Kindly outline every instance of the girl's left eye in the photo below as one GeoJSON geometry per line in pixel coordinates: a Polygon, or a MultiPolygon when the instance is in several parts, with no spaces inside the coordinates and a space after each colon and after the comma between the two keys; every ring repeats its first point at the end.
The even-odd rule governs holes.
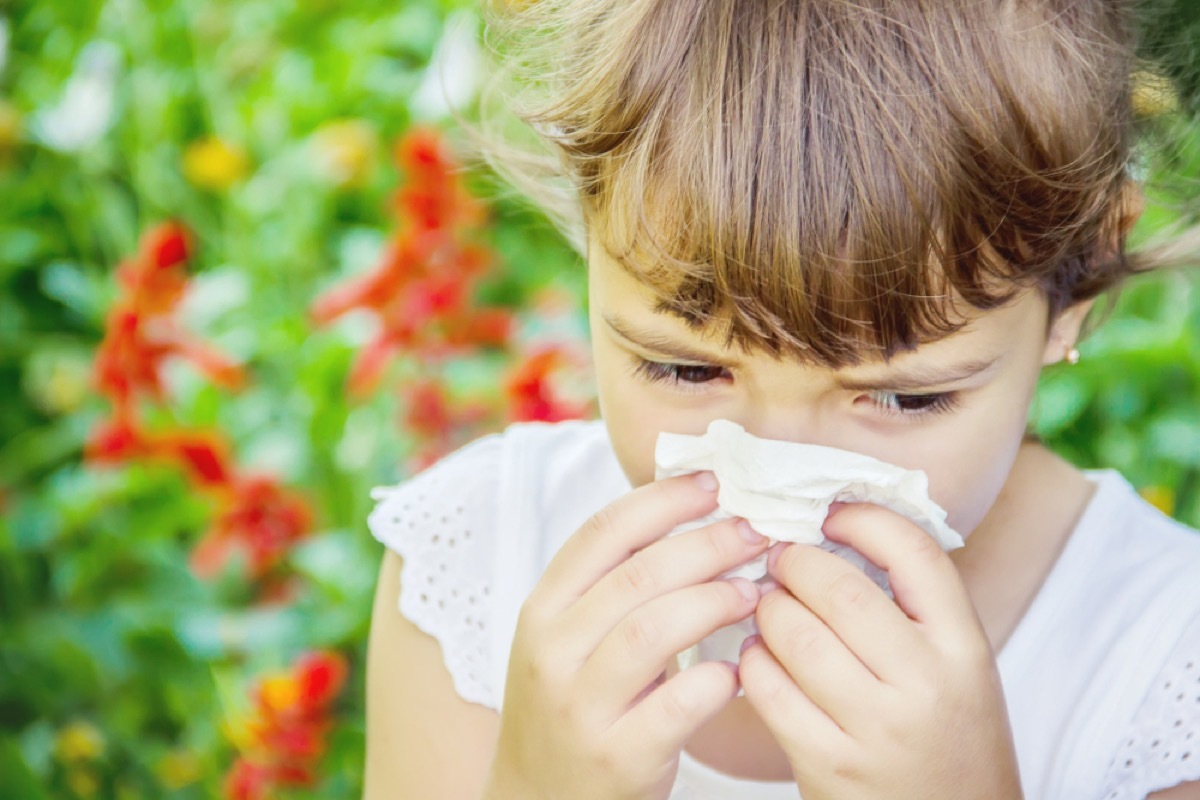
{"type": "Polygon", "coordinates": [[[931,416],[953,410],[957,404],[957,395],[953,392],[918,394],[902,394],[880,391],[870,391],[867,396],[874,406],[887,415],[912,419],[920,417],[931,416]]]}
{"type": "Polygon", "coordinates": [[[634,371],[636,375],[652,383],[670,383],[682,391],[694,392],[703,390],[703,385],[721,377],[728,372],[725,368],[716,366],[675,364],[650,361],[637,357],[634,371]]]}

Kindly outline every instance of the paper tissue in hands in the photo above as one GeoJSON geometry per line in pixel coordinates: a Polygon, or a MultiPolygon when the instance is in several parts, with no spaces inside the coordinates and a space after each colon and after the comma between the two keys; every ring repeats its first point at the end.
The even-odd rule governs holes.
{"type": "MultiPolygon", "coordinates": [[[[947,551],[963,546],[963,539],[945,523],[946,512],[929,498],[925,472],[909,470],[859,454],[830,447],[757,438],[729,420],[712,420],[704,436],[660,433],[655,450],[656,480],[706,470],[713,471],[718,481],[718,509],[705,517],[680,525],[667,535],[674,535],[734,516],[744,517],[756,531],[774,541],[809,543],[841,556],[860,568],[891,597],[887,574],[852,548],[826,540],[821,529],[832,502],[866,502],[889,508],[919,525],[947,551]]],[[[737,661],[742,640],[756,632],[753,617],[722,629],[678,656],[680,670],[703,660],[737,661]]],[[[766,576],[766,554],[721,577],[742,577],[756,582],[766,576]]]]}

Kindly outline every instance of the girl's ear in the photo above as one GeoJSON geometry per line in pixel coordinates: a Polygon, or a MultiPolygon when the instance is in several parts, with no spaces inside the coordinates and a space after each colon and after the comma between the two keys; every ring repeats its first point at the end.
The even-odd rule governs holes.
{"type": "MultiPolygon", "coordinates": [[[[1050,364],[1063,360],[1076,345],[1082,325],[1095,299],[1080,302],[1063,310],[1054,321],[1051,326],[1043,355],[1043,365],[1050,364]]],[[[1111,217],[1110,230],[1109,253],[1115,253],[1143,213],[1145,203],[1142,185],[1131,179],[1124,184],[1120,200],[1111,217]]]]}
{"type": "Polygon", "coordinates": [[[1065,359],[1070,351],[1076,346],[1082,325],[1095,300],[1089,299],[1075,304],[1063,310],[1052,323],[1043,353],[1042,364],[1046,365],[1056,363],[1065,359]]]}

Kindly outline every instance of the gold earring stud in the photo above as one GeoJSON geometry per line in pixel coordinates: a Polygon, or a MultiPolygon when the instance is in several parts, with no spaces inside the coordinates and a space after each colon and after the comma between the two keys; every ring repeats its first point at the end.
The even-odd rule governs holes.
{"type": "Polygon", "coordinates": [[[1070,347],[1065,354],[1065,359],[1068,364],[1073,365],[1077,364],[1080,361],[1081,355],[1078,349],[1074,347],[1070,347]]]}

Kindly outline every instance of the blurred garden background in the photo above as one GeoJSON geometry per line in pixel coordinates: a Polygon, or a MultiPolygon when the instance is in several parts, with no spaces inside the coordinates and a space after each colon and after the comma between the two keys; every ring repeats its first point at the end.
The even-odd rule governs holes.
{"type": "MultiPolygon", "coordinates": [[[[550,223],[471,160],[447,100],[471,119],[484,74],[478,3],[465,0],[111,0],[0,3],[0,795],[15,798],[338,798],[359,796],[364,738],[363,668],[371,599],[381,551],[365,528],[371,486],[396,482],[462,443],[514,421],[595,416],[587,365],[583,264],[550,223]]],[[[1083,362],[1046,373],[1031,424],[1053,447],[1084,467],[1117,467],[1167,514],[1200,525],[1200,316],[1196,271],[1141,279],[1122,292],[1113,317],[1082,345],[1083,362]]],[[[1136,99],[1146,130],[1170,148],[1146,150],[1138,166],[1151,185],[1151,207],[1133,234],[1135,247],[1188,220],[1184,206],[1200,175],[1196,74],[1181,58],[1153,70],[1136,99]]],[[[1182,0],[1162,4],[1153,26],[1164,41],[1191,43],[1200,35],[1200,12],[1182,0]]]]}

